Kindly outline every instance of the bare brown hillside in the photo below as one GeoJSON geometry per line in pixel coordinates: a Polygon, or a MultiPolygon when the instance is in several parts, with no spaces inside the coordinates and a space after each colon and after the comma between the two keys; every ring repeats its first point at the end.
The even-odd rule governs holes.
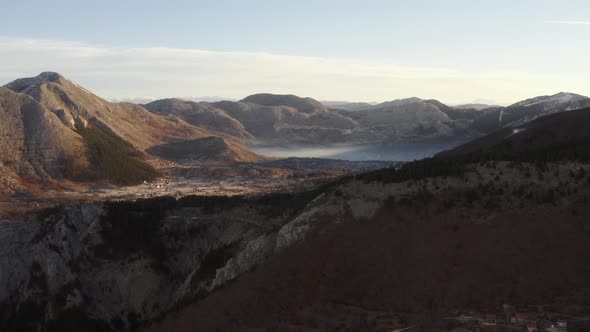
{"type": "Polygon", "coordinates": [[[63,177],[63,162],[67,160],[81,168],[89,166],[85,145],[81,136],[63,124],[57,115],[47,109],[42,105],[28,96],[0,87],[0,161],[6,168],[11,169],[17,174],[28,177],[32,180],[36,177],[63,177]]]}
{"type": "MultiPolygon", "coordinates": [[[[145,162],[143,154],[135,147],[160,141],[164,138],[158,136],[157,126],[171,127],[166,121],[143,109],[138,111],[133,104],[121,104],[112,109],[109,104],[72,82],[55,73],[43,73],[37,77],[17,80],[0,89],[0,149],[2,153],[0,160],[5,168],[11,170],[12,176],[24,183],[21,187],[35,191],[41,188],[43,183],[51,183],[53,188],[59,188],[58,182],[69,180],[86,182],[91,181],[108,181],[118,184],[132,184],[157,177],[157,171],[145,162]],[[126,141],[123,136],[131,137],[139,143],[126,141]]],[[[179,126],[177,135],[185,135],[179,126]]],[[[4,191],[15,193],[9,186],[4,191]]],[[[31,193],[26,190],[22,194],[27,196],[31,193]]]]}
{"type": "Polygon", "coordinates": [[[139,149],[143,150],[155,145],[164,143],[172,139],[183,139],[203,137],[212,135],[208,131],[191,125],[180,119],[171,117],[167,118],[155,115],[139,105],[128,103],[111,103],[97,96],[73,82],[56,73],[47,72],[31,78],[18,79],[4,86],[13,91],[29,95],[51,111],[61,115],[62,121],[72,129],[78,124],[90,123],[104,131],[114,134],[129,142],[139,149]]]}

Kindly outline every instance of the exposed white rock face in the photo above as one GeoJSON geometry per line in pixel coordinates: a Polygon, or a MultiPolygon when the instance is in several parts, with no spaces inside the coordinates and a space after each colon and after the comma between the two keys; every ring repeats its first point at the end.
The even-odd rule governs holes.
{"type": "Polygon", "coordinates": [[[273,254],[276,241],[276,234],[273,233],[261,236],[254,240],[248,242],[244,250],[239,253],[236,257],[230,258],[224,267],[216,271],[216,276],[211,285],[210,291],[211,290],[224,284],[228,281],[232,280],[251,269],[264,261],[273,254]]]}
{"type": "Polygon", "coordinates": [[[314,200],[305,210],[294,219],[280,229],[276,238],[276,250],[280,250],[288,247],[304,238],[306,233],[313,229],[313,224],[320,216],[333,215],[340,211],[339,209],[332,206],[328,207],[326,204],[324,195],[321,195],[314,200]]]}
{"type": "Polygon", "coordinates": [[[50,211],[26,222],[0,221],[0,304],[3,314],[0,318],[0,331],[27,330],[44,331],[48,325],[63,326],[75,316],[77,321],[102,331],[133,331],[139,322],[148,321],[169,310],[180,301],[191,300],[196,295],[203,295],[248,271],[268,258],[275,248],[276,226],[285,223],[287,215],[268,215],[269,205],[263,205],[260,211],[246,203],[229,204],[219,213],[206,212],[201,207],[169,208],[159,205],[154,206],[131,203],[96,205],[71,205],[55,211],[50,211]]]}
{"type": "Polygon", "coordinates": [[[76,320],[101,331],[133,331],[139,323],[152,320],[178,305],[207,294],[249,271],[276,253],[297,243],[316,230],[324,226],[349,220],[361,222],[373,216],[391,195],[395,195],[402,185],[379,185],[353,182],[339,187],[336,191],[328,191],[316,197],[306,206],[293,207],[291,203],[278,205],[272,200],[228,202],[222,200],[223,210],[209,209],[215,202],[180,203],[168,198],[155,199],[145,203],[109,203],[93,205],[73,205],[43,214],[27,222],[0,222],[0,308],[5,308],[0,319],[0,330],[13,330],[23,328],[41,331],[50,323],[54,326],[62,326],[74,316],[76,320]]]}
{"type": "Polygon", "coordinates": [[[392,194],[382,186],[378,188],[375,184],[358,183],[353,182],[339,188],[339,191],[343,192],[343,195],[325,194],[320,195],[313,201],[294,219],[282,227],[277,234],[276,243],[276,251],[281,250],[289,247],[305,238],[307,234],[315,229],[328,223],[338,223],[345,219],[361,221],[372,218],[378,210],[382,207],[385,200],[392,194]]]}
{"type": "Polygon", "coordinates": [[[52,110],[52,112],[58,116],[62,123],[71,129],[75,130],[78,128],[86,128],[88,124],[88,121],[77,114],[73,114],[67,110],[61,109],[52,110]]]}

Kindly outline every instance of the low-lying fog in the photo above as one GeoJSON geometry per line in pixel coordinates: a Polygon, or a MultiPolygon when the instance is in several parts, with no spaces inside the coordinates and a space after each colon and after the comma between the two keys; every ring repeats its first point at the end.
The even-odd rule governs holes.
{"type": "Polygon", "coordinates": [[[369,145],[300,145],[278,146],[251,146],[250,149],[255,152],[264,156],[280,158],[297,157],[308,157],[357,161],[408,161],[430,157],[441,151],[452,148],[462,143],[460,142],[431,143],[404,143],[369,145]]]}

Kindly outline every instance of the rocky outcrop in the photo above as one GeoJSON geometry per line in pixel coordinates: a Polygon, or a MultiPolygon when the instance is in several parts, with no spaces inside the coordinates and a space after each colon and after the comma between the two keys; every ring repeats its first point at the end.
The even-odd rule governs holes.
{"type": "Polygon", "coordinates": [[[276,242],[276,233],[272,233],[263,235],[247,243],[244,249],[233,258],[229,259],[224,267],[216,270],[216,275],[209,290],[213,290],[229,281],[234,279],[253,268],[257,265],[264,262],[269,257],[273,254],[276,242]]]}
{"type": "Polygon", "coordinates": [[[180,201],[169,198],[157,198],[150,201],[72,205],[46,211],[25,222],[0,221],[0,331],[134,331],[143,322],[151,320],[184,303],[205,295],[253,268],[271,256],[275,250],[277,230],[288,221],[298,205],[289,206],[297,196],[272,198],[185,198],[180,201]]]}
{"type": "Polygon", "coordinates": [[[71,129],[75,130],[78,128],[86,128],[88,125],[88,121],[80,116],[76,114],[72,114],[72,113],[62,109],[51,110],[52,112],[57,115],[64,125],[68,126],[71,129]]]}

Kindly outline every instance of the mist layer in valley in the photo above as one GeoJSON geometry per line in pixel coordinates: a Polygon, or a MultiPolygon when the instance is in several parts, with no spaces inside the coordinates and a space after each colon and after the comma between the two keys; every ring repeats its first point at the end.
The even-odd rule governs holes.
{"type": "Polygon", "coordinates": [[[275,158],[289,158],[293,157],[304,158],[318,158],[355,161],[411,161],[433,156],[442,151],[453,148],[465,142],[457,140],[451,141],[429,142],[405,142],[386,144],[372,144],[350,145],[343,144],[321,145],[312,145],[250,146],[249,148],[256,153],[262,155],[275,158]]]}

